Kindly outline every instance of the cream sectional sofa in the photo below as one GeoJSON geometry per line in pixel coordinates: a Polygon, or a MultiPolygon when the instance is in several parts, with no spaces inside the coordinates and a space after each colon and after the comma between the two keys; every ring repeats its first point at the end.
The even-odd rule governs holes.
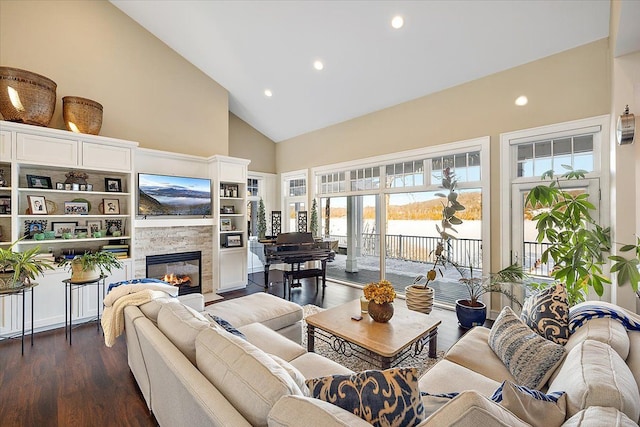
{"type": "MultiPolygon", "coordinates": [[[[244,334],[248,342],[209,324],[200,296],[190,296],[181,304],[170,300],[156,301],[140,307],[126,307],[125,315],[129,365],[148,404],[160,425],[219,426],[263,425],[276,426],[368,426],[367,422],[334,405],[303,395],[304,379],[353,372],[322,356],[307,352],[299,345],[301,310],[292,303],[267,294],[258,297],[245,297],[213,305],[206,309],[228,320],[244,334]],[[292,340],[275,331],[280,330],[292,340]]],[[[629,332],[615,319],[593,319],[571,336],[565,347],[567,355],[543,388],[544,392],[566,391],[567,413],[563,426],[635,426],[640,417],[640,332],[629,332]]],[[[514,381],[513,376],[488,345],[489,329],[477,327],[463,336],[436,365],[419,380],[420,391],[432,393],[462,392],[418,425],[423,426],[477,426],[481,425],[526,426],[531,425],[500,405],[488,399],[505,379],[514,381]]]]}

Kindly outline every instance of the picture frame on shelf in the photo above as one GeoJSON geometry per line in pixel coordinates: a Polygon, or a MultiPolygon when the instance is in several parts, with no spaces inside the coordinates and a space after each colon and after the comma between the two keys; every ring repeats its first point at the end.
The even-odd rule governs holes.
{"type": "Polygon", "coordinates": [[[28,199],[29,211],[31,215],[47,215],[47,208],[46,201],[44,196],[36,196],[28,195],[27,198],[28,199]]]}
{"type": "Polygon", "coordinates": [[[225,205],[227,206],[222,206],[221,213],[224,214],[235,214],[235,207],[231,205],[225,205]]]}
{"type": "Polygon", "coordinates": [[[106,219],[104,220],[105,224],[105,228],[107,231],[107,235],[113,235],[115,231],[119,231],[121,236],[122,235],[123,235],[125,230],[124,229],[124,221],[121,219],[106,219]]]}
{"type": "Polygon", "coordinates": [[[88,227],[84,226],[76,226],[72,234],[74,234],[76,238],[86,238],[88,235],[88,227]]]}
{"type": "Polygon", "coordinates": [[[61,182],[57,182],[56,185],[56,190],[65,190],[65,184],[61,182]]]}
{"type": "Polygon", "coordinates": [[[55,233],[55,237],[62,237],[63,233],[75,234],[75,229],[78,225],[78,222],[71,222],[65,221],[67,222],[52,222],[52,229],[55,233]]]}
{"type": "Polygon", "coordinates": [[[243,243],[242,242],[242,234],[229,234],[225,235],[225,245],[223,245],[227,248],[238,247],[242,247],[243,243]]]}
{"type": "Polygon", "coordinates": [[[86,186],[86,191],[93,191],[93,184],[89,184],[89,182],[86,186]]]}
{"type": "Polygon", "coordinates": [[[72,189],[72,184],[70,183],[64,183],[64,190],[69,191],[73,190],[72,189]]]}
{"type": "Polygon", "coordinates": [[[50,177],[45,176],[33,175],[27,174],[26,176],[27,184],[29,188],[45,189],[52,189],[52,182],[50,177]]]}
{"type": "Polygon", "coordinates": [[[32,239],[34,234],[44,232],[47,228],[48,220],[24,220],[24,237],[28,239],[32,239]]]}
{"type": "Polygon", "coordinates": [[[11,197],[9,196],[0,196],[0,214],[11,214],[11,197]]]}
{"type": "Polygon", "coordinates": [[[119,215],[120,213],[120,207],[119,200],[117,199],[109,199],[105,198],[104,200],[103,198],[103,206],[104,214],[107,215],[119,215]]]}
{"type": "Polygon", "coordinates": [[[87,232],[92,236],[94,232],[99,231],[102,229],[102,221],[100,220],[90,220],[86,221],[87,232]]]}
{"type": "Polygon", "coordinates": [[[232,224],[231,219],[227,218],[221,218],[220,221],[220,230],[223,231],[232,231],[232,224]]]}
{"type": "Polygon", "coordinates": [[[86,191],[87,187],[87,185],[85,184],[80,184],[79,187],[80,191],[86,191]]]}
{"type": "Polygon", "coordinates": [[[122,192],[122,182],[120,178],[105,178],[105,191],[108,192],[122,192]]]}
{"type": "Polygon", "coordinates": [[[65,201],[64,204],[64,215],[88,215],[89,211],[89,205],[87,202],[65,201]]]}

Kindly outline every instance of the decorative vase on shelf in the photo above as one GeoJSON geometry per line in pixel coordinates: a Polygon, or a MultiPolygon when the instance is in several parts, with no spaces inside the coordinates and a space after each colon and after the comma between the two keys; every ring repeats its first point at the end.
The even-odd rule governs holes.
{"type": "Polygon", "coordinates": [[[393,316],[394,312],[394,308],[392,303],[386,302],[379,304],[372,300],[368,303],[368,313],[374,321],[382,323],[388,322],[393,316]]]}

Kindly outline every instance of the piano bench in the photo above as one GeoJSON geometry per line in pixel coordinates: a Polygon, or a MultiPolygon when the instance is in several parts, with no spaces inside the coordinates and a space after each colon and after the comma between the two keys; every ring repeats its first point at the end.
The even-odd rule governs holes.
{"type": "Polygon", "coordinates": [[[287,288],[289,292],[289,301],[291,298],[291,288],[294,280],[298,280],[306,278],[315,278],[316,284],[316,292],[318,289],[318,282],[320,278],[323,280],[322,289],[323,295],[324,297],[324,289],[326,285],[325,270],[321,268],[311,268],[307,269],[295,269],[288,271],[284,271],[284,298],[286,298],[287,288]]]}

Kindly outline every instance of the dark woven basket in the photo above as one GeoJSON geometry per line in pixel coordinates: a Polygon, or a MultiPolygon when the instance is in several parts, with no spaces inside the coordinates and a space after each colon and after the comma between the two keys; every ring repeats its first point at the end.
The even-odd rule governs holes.
{"type": "Polygon", "coordinates": [[[63,117],[66,128],[71,131],[80,133],[97,135],[101,129],[103,113],[103,109],[102,105],[95,101],[81,97],[69,96],[63,97],[63,117]]]}
{"type": "Polygon", "coordinates": [[[56,83],[47,77],[25,70],[1,66],[0,71],[0,113],[5,120],[41,126],[48,126],[54,113],[56,100],[56,83]]]}

